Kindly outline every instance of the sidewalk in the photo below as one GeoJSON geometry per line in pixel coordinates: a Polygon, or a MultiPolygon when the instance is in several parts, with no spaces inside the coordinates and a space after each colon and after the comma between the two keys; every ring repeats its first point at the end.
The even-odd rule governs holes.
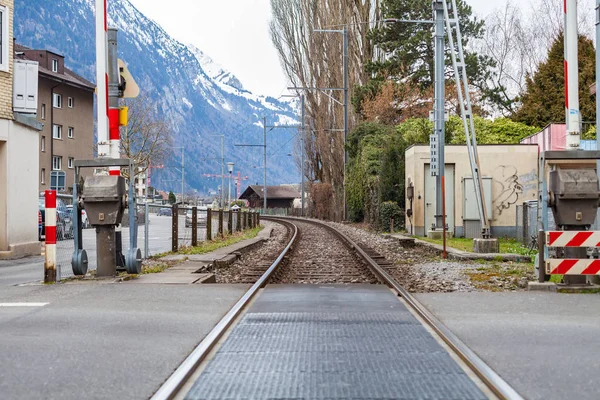
{"type": "Polygon", "coordinates": [[[138,284],[187,284],[208,283],[213,282],[214,274],[196,272],[211,264],[215,263],[226,264],[232,264],[242,253],[262,244],[265,241],[269,239],[274,228],[274,223],[270,222],[263,222],[264,227],[255,238],[244,240],[229,246],[223,247],[209,253],[194,255],[171,255],[161,258],[162,261],[179,261],[182,262],[168,269],[161,273],[141,275],[135,279],[127,282],[138,284]]]}

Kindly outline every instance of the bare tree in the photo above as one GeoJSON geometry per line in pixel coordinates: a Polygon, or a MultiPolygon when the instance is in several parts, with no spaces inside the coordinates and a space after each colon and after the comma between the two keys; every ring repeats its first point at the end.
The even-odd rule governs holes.
{"type": "Polygon", "coordinates": [[[142,174],[147,170],[149,166],[161,164],[170,153],[172,144],[172,132],[169,125],[159,117],[159,114],[155,104],[148,97],[142,96],[136,99],[127,100],[126,104],[129,108],[129,118],[128,125],[121,128],[121,152],[125,157],[130,158],[137,167],[136,175],[142,174]]]}
{"type": "MultiPolygon", "coordinates": [[[[494,60],[496,67],[488,84],[495,96],[491,99],[496,112],[506,116],[513,114],[519,107],[518,96],[525,91],[525,78],[535,72],[539,64],[545,61],[549,48],[564,27],[563,3],[552,0],[533,0],[530,4],[530,9],[524,12],[521,2],[508,1],[504,9],[498,9],[486,17],[486,32],[484,37],[478,44],[479,52],[489,56],[494,60]]],[[[579,0],[578,25],[581,34],[591,37],[594,31],[592,2],[579,0]]]]}
{"type": "MultiPolygon", "coordinates": [[[[364,69],[364,63],[373,58],[373,48],[367,36],[369,23],[378,7],[378,0],[271,0],[273,19],[270,25],[272,41],[279,54],[282,65],[289,79],[295,86],[315,88],[343,88],[343,35],[314,31],[320,28],[337,29],[342,30],[345,24],[349,30],[349,85],[364,84],[368,77],[364,69]]],[[[301,168],[305,173],[310,170],[310,178],[333,186],[336,209],[341,210],[343,194],[344,161],[343,112],[341,91],[325,91],[311,90],[306,92],[307,126],[312,127],[304,131],[305,147],[309,168],[301,168]]]]}

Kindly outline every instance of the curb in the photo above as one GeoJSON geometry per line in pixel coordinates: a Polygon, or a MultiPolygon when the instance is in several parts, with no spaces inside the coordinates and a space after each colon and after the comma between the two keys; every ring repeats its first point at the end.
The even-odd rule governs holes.
{"type": "MultiPolygon", "coordinates": [[[[530,263],[533,257],[524,255],[505,253],[473,253],[460,250],[450,247],[446,247],[447,254],[449,259],[466,261],[464,260],[476,260],[497,261],[505,261],[530,263]]],[[[443,246],[425,241],[412,237],[396,234],[387,234],[382,236],[402,241],[414,240],[414,243],[419,245],[428,247],[443,252],[443,246]]]]}

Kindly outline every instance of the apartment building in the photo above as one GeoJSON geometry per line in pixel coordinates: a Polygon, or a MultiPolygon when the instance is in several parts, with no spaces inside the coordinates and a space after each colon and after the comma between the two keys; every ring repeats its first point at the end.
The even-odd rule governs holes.
{"type": "Polygon", "coordinates": [[[41,249],[38,240],[38,188],[39,154],[39,133],[42,127],[35,117],[35,106],[31,107],[26,104],[29,97],[20,92],[18,96],[13,96],[15,87],[36,88],[37,80],[32,78],[28,84],[24,85],[27,76],[36,76],[37,63],[14,63],[13,50],[13,26],[14,0],[0,0],[0,177],[0,259],[24,257],[29,255],[40,254],[41,249]]]}
{"type": "MultiPolygon", "coordinates": [[[[38,182],[40,191],[51,189],[61,192],[71,192],[75,174],[74,161],[80,159],[92,159],[94,155],[94,113],[93,109],[95,85],[72,71],[65,66],[64,57],[51,51],[30,49],[15,43],[15,57],[19,59],[34,61],[39,63],[39,76],[38,105],[37,120],[45,125],[39,136],[39,177],[38,182]]],[[[85,173],[91,171],[81,171],[85,173]]]]}

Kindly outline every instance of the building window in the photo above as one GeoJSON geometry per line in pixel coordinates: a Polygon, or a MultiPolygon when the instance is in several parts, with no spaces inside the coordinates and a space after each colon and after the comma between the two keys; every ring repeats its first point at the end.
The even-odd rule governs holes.
{"type": "Polygon", "coordinates": [[[45,136],[41,136],[41,139],[40,148],[42,152],[45,152],[45,136]]]}
{"type": "Polygon", "coordinates": [[[68,159],[68,167],[69,169],[73,169],[74,167],[74,158],[70,157],[68,159]]]}
{"type": "Polygon", "coordinates": [[[42,185],[45,185],[45,168],[42,168],[41,170],[41,174],[40,181],[42,185]]]}
{"type": "Polygon", "coordinates": [[[61,140],[62,138],[62,126],[60,125],[53,125],[53,138],[61,140]]]}
{"type": "Polygon", "coordinates": [[[74,129],[73,127],[69,127],[68,130],[68,138],[69,138],[73,139],[74,137],[74,129]]]}
{"type": "Polygon", "coordinates": [[[7,72],[9,71],[9,47],[10,43],[9,32],[9,11],[8,7],[4,6],[0,6],[0,70],[7,72]]]}
{"type": "Polygon", "coordinates": [[[62,95],[60,94],[54,93],[53,98],[53,107],[56,108],[62,108],[62,95]]]}
{"type": "Polygon", "coordinates": [[[73,108],[74,106],[74,99],[72,97],[68,97],[68,106],[69,108],[73,108]]]}
{"type": "Polygon", "coordinates": [[[46,119],[46,108],[45,104],[42,104],[41,109],[41,113],[40,111],[41,117],[41,119],[44,120],[46,119]]]}
{"type": "Polygon", "coordinates": [[[62,170],[62,157],[60,156],[54,156],[53,159],[53,170],[58,171],[62,170]]]}
{"type": "Polygon", "coordinates": [[[52,59],[52,72],[53,72],[57,73],[58,71],[58,66],[59,64],[57,59],[52,59]]]}

